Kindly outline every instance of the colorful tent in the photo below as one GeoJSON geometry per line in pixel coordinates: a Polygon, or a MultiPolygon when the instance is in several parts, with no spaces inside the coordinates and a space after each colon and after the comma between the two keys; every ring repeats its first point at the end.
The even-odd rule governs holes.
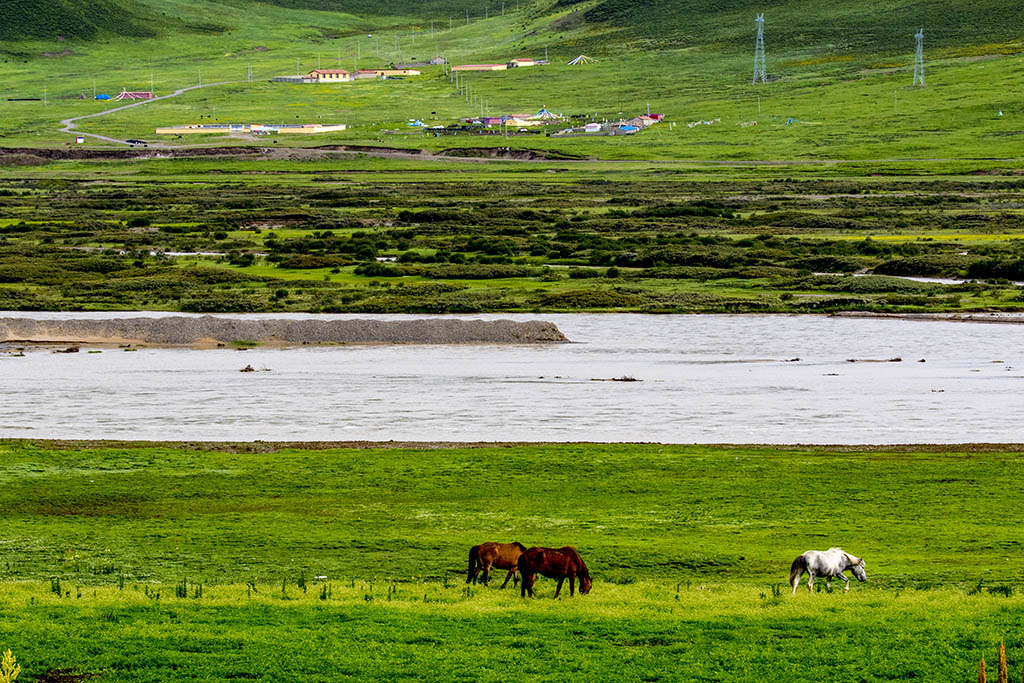
{"type": "Polygon", "coordinates": [[[551,112],[544,107],[535,115],[529,118],[536,120],[553,120],[560,119],[560,116],[551,112]]]}
{"type": "Polygon", "coordinates": [[[569,62],[568,63],[569,66],[588,64],[597,61],[583,54],[582,54],[577,57],[569,62]]]}

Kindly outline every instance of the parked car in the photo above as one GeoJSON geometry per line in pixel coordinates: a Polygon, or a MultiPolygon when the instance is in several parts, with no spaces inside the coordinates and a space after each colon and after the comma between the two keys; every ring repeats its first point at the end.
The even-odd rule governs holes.
{"type": "Polygon", "coordinates": [[[125,142],[130,145],[135,146],[149,146],[144,140],[136,139],[127,139],[125,142]]]}

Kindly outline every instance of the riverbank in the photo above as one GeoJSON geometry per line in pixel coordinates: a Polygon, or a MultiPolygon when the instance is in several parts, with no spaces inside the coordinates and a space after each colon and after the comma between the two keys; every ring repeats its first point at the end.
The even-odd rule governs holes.
{"type": "Polygon", "coordinates": [[[28,318],[0,318],[0,340],[8,342],[61,343],[94,345],[148,344],[203,347],[243,344],[299,345],[316,344],[523,344],[556,343],[569,341],[554,324],[540,321],[432,319],[396,320],[229,319],[210,316],[192,317],[39,320],[28,318]]]}

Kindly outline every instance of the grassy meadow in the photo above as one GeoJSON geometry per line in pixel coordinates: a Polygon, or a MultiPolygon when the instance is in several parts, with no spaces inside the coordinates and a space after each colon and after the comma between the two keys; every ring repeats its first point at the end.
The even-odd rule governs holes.
{"type": "Polygon", "coordinates": [[[15,163],[0,170],[0,310],[171,310],[201,312],[441,313],[582,311],[822,313],[850,310],[892,313],[1018,311],[1024,308],[1024,221],[1018,163],[980,172],[977,162],[944,162],[714,167],[682,162],[549,161],[383,158],[336,150],[318,150],[298,159],[240,155],[208,158],[55,160],[24,154],[8,154],[15,163]]]}
{"type": "Polygon", "coordinates": [[[958,449],[763,448],[638,445],[542,445],[471,448],[408,447],[300,449],[259,443],[235,445],[54,444],[7,441],[0,448],[5,536],[0,545],[0,646],[12,648],[30,676],[57,669],[100,674],[103,681],[216,680],[239,677],[275,680],[422,678],[437,680],[548,680],[555,670],[573,680],[894,680],[969,680],[982,654],[991,661],[998,641],[1005,638],[1014,662],[1024,654],[1020,631],[1021,455],[1014,447],[958,449]],[[463,584],[468,547],[488,539],[578,548],[595,576],[592,594],[552,601],[553,581],[540,579],[538,599],[523,601],[516,591],[463,584]],[[785,584],[790,561],[804,549],[840,545],[866,558],[869,581],[844,595],[837,589],[791,597],[785,584]]]}
{"type": "MultiPolygon", "coordinates": [[[[441,150],[451,147],[517,146],[597,158],[652,159],[792,159],[1005,158],[1017,156],[1021,112],[1009,96],[1024,71],[1024,42],[994,22],[965,32],[959,15],[905,12],[906,36],[899,35],[884,10],[869,2],[848,9],[883,26],[864,44],[840,38],[836,18],[804,3],[787,2],[768,14],[767,37],[770,83],[751,86],[754,7],[704,8],[688,21],[680,15],[658,19],[658,7],[625,14],[627,25],[608,24],[624,20],[604,3],[505,3],[505,9],[475,6],[469,18],[436,7],[396,6],[397,16],[356,15],[258,3],[218,4],[193,0],[137,4],[155,17],[151,35],[13,41],[6,47],[0,67],[12,97],[41,97],[47,88],[47,102],[1,102],[0,130],[5,146],[69,145],[72,137],[58,131],[60,119],[100,112],[116,103],[92,100],[93,94],[152,88],[159,95],[200,83],[225,83],[80,123],[81,131],[123,138],[153,139],[154,127],[206,121],[284,123],[341,122],[351,126],[347,132],[296,139],[283,136],[269,144],[310,145],[356,142],[441,150]],[[629,138],[429,137],[404,125],[409,118],[442,124],[479,113],[482,100],[492,113],[531,113],[542,108],[600,120],[634,116],[647,110],[665,112],[676,127],[661,125],[629,138]],[[422,61],[439,54],[458,64],[548,55],[552,65],[468,76],[473,101],[458,93],[439,67],[425,67],[422,76],[393,81],[301,86],[269,82],[270,77],[318,67],[356,69],[422,61]],[[927,88],[910,88],[916,19],[929,20],[927,88]],[[599,61],[583,67],[569,67],[566,62],[586,50],[599,61]],[[718,120],[714,125],[687,127],[698,120],[718,120]]],[[[216,135],[165,141],[182,144],[252,144],[254,140],[216,135]]],[[[110,144],[89,138],[85,148],[110,144]]]]}

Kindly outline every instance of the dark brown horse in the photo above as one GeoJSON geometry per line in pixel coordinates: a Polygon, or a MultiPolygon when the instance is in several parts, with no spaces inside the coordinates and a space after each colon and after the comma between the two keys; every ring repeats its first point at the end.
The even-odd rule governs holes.
{"type": "Polygon", "coordinates": [[[570,595],[574,595],[574,582],[578,577],[580,594],[590,593],[592,582],[588,568],[576,550],[569,546],[556,549],[534,546],[521,554],[518,560],[518,566],[522,579],[521,594],[524,598],[528,592],[531,597],[535,594],[533,588],[537,573],[549,578],[557,579],[558,583],[554,597],[558,598],[564,579],[569,578],[570,595]]]}
{"type": "Polygon", "coordinates": [[[489,542],[471,547],[469,554],[469,566],[467,578],[467,583],[476,583],[477,577],[482,568],[483,574],[482,583],[488,584],[491,567],[510,570],[500,588],[504,588],[511,577],[515,586],[518,582],[517,559],[527,548],[518,542],[508,543],[497,543],[489,542]]]}

